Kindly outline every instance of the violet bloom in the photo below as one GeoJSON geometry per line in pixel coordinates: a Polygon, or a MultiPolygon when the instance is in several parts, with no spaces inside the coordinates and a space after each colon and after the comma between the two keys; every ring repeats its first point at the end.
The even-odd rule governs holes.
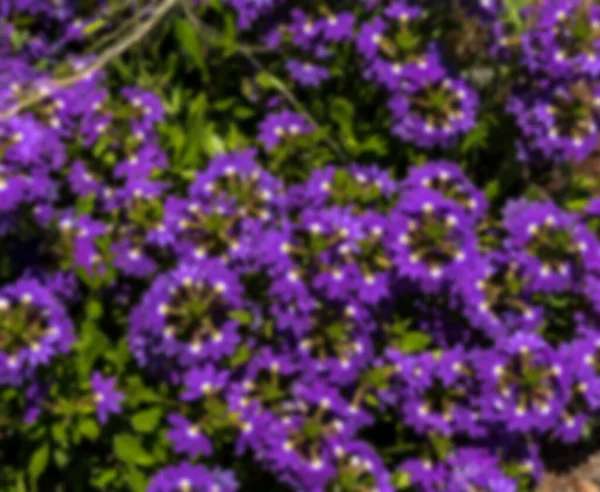
{"type": "Polygon", "coordinates": [[[401,393],[400,403],[406,424],[419,433],[437,432],[447,436],[458,433],[476,437],[485,434],[480,421],[478,403],[471,398],[479,393],[478,383],[470,363],[461,349],[444,352],[439,358],[434,359],[428,353],[415,357],[411,362],[412,370],[403,372],[398,378],[406,385],[407,389],[401,393]]]}
{"type": "Polygon", "coordinates": [[[334,487],[344,478],[349,476],[353,477],[354,485],[358,487],[362,486],[367,490],[374,486],[374,490],[381,492],[392,492],[396,489],[391,483],[391,475],[380,456],[371,446],[364,442],[356,440],[348,441],[344,441],[334,444],[333,452],[337,459],[337,476],[332,479],[329,485],[334,487]]]}
{"type": "Polygon", "coordinates": [[[551,202],[527,203],[523,201],[510,202],[505,209],[504,223],[508,233],[505,245],[512,257],[524,270],[524,275],[531,280],[528,287],[532,292],[563,292],[575,288],[583,279],[586,272],[597,271],[600,267],[600,245],[594,235],[583,225],[577,222],[575,216],[561,210],[551,202]]]}
{"type": "Polygon", "coordinates": [[[483,21],[490,22],[497,19],[503,8],[503,4],[501,0],[462,0],[462,4],[467,8],[468,12],[476,16],[483,21]]]}
{"type": "Polygon", "coordinates": [[[342,42],[349,41],[353,38],[355,18],[351,12],[331,12],[318,22],[321,24],[320,32],[325,41],[337,43],[342,42]]]}
{"type": "Polygon", "coordinates": [[[54,186],[48,175],[44,173],[37,172],[32,176],[20,170],[12,169],[0,164],[0,213],[7,213],[15,210],[22,204],[30,204],[47,200],[49,196],[45,193],[49,191],[51,197],[54,186]]]}
{"type": "Polygon", "coordinates": [[[438,291],[443,285],[454,280],[476,258],[477,252],[472,219],[468,217],[460,206],[431,190],[423,190],[411,193],[402,199],[390,222],[393,226],[393,235],[387,246],[392,256],[400,277],[413,280],[426,292],[438,291]]]}
{"type": "MultiPolygon", "coordinates": [[[[304,272],[304,276],[313,278],[311,283],[332,301],[352,302],[358,294],[359,301],[368,304],[376,304],[389,295],[388,287],[390,280],[391,261],[386,255],[384,247],[384,231],[388,228],[386,219],[382,216],[375,214],[353,215],[349,208],[332,207],[324,210],[306,210],[301,217],[303,232],[298,231],[298,238],[290,243],[291,257],[297,256],[294,251],[297,240],[308,234],[313,245],[307,245],[310,251],[314,251],[315,261],[319,266],[317,273],[304,272]],[[325,242],[329,243],[327,248],[318,247],[317,242],[325,242]]],[[[303,258],[297,258],[297,263],[303,263],[303,258]]]]}
{"type": "Polygon", "coordinates": [[[448,492],[463,492],[471,489],[478,490],[476,489],[485,490],[491,492],[517,492],[517,483],[513,480],[504,475],[500,468],[498,460],[495,456],[489,454],[486,449],[468,448],[460,448],[457,453],[448,459],[446,463],[449,470],[449,480],[447,484],[447,488],[448,492]]]}
{"type": "Polygon", "coordinates": [[[240,339],[238,332],[239,323],[229,317],[229,312],[241,308],[241,288],[237,276],[217,260],[209,259],[181,265],[174,270],[157,278],[144,296],[140,305],[132,312],[129,338],[140,364],[145,365],[147,360],[168,360],[184,367],[194,366],[209,361],[217,361],[232,354],[240,339]]]}
{"type": "Polygon", "coordinates": [[[290,33],[292,43],[306,51],[312,51],[319,40],[321,32],[323,26],[316,22],[300,9],[295,8],[290,12],[291,22],[287,27],[290,33]]]}
{"type": "Polygon", "coordinates": [[[258,20],[262,16],[267,14],[273,10],[277,4],[277,0],[227,0],[238,13],[238,29],[243,30],[250,28],[254,22],[258,20]]]}
{"type": "Polygon", "coordinates": [[[427,189],[435,190],[464,208],[466,213],[480,220],[485,214],[488,205],[484,193],[475,187],[456,163],[442,160],[428,162],[420,167],[411,167],[407,177],[400,184],[401,190],[405,192],[412,190],[427,189]]]}
{"type": "Polygon", "coordinates": [[[423,147],[447,147],[455,144],[459,136],[463,135],[475,126],[478,103],[478,97],[474,90],[465,82],[460,79],[452,79],[436,73],[425,76],[401,89],[393,96],[389,103],[392,114],[393,122],[392,132],[405,140],[423,147]]]}
{"type": "Polygon", "coordinates": [[[157,473],[151,480],[146,492],[189,492],[204,491],[211,492],[215,491],[224,492],[234,492],[238,490],[238,485],[232,472],[217,470],[210,470],[201,465],[195,465],[185,462],[180,464],[166,467],[157,473]]]}
{"type": "Polygon", "coordinates": [[[64,145],[61,141],[57,130],[42,124],[29,114],[13,117],[0,124],[0,143],[5,146],[3,162],[12,165],[20,165],[24,169],[33,169],[56,170],[64,164],[66,159],[66,151],[64,145]]]}
{"type": "Polygon", "coordinates": [[[517,332],[533,332],[539,327],[543,320],[544,310],[533,303],[532,297],[528,292],[528,281],[523,268],[503,256],[490,255],[473,264],[456,282],[456,289],[462,300],[462,308],[467,318],[473,327],[481,330],[490,338],[494,339],[517,332]]]}
{"type": "Polygon", "coordinates": [[[72,164],[70,173],[68,178],[71,190],[77,195],[82,196],[92,195],[97,196],[101,193],[103,188],[101,182],[94,174],[90,172],[82,161],[78,161],[72,164]]]}
{"type": "Polygon", "coordinates": [[[91,381],[91,386],[98,419],[101,424],[105,424],[108,420],[110,414],[117,414],[121,412],[120,404],[124,395],[115,389],[116,383],[116,378],[104,378],[101,373],[96,371],[92,374],[91,381]]]}
{"type": "Polygon", "coordinates": [[[232,383],[226,394],[230,410],[241,415],[241,419],[247,421],[274,405],[291,398],[291,386],[301,372],[301,366],[293,355],[275,355],[270,348],[265,348],[255,355],[247,364],[240,382],[232,383]]]}
{"type": "Polygon", "coordinates": [[[515,92],[509,103],[508,110],[516,116],[517,123],[524,136],[522,143],[523,149],[522,156],[541,154],[544,158],[553,162],[560,163],[566,160],[571,160],[578,163],[590,156],[597,146],[598,132],[600,121],[600,86],[595,85],[583,89],[584,93],[589,90],[591,102],[585,97],[577,94],[578,89],[574,86],[566,86],[562,84],[544,90],[521,92],[515,92]]]}
{"type": "Polygon", "coordinates": [[[144,250],[143,246],[137,245],[127,239],[115,242],[111,246],[111,252],[114,258],[113,265],[126,275],[139,278],[150,277],[156,270],[156,263],[144,250]]]}
{"type": "Polygon", "coordinates": [[[160,99],[154,94],[136,87],[122,88],[121,93],[125,99],[129,102],[134,109],[133,118],[141,122],[143,128],[148,130],[152,129],[155,124],[159,123],[163,120],[165,112],[164,108],[160,99]]]}
{"type": "Polygon", "coordinates": [[[289,140],[301,135],[311,133],[314,129],[301,114],[295,113],[287,110],[277,113],[270,113],[260,125],[260,133],[258,138],[265,146],[269,150],[280,144],[284,140],[289,140]]]}
{"type": "Polygon", "coordinates": [[[308,329],[299,337],[297,358],[302,365],[312,369],[306,371],[305,378],[310,379],[314,378],[336,386],[343,386],[357,381],[362,371],[367,368],[374,355],[374,344],[372,340],[374,333],[374,325],[360,322],[352,314],[359,310],[351,304],[344,305],[328,303],[328,306],[320,306],[309,313],[311,322],[308,329]]]}
{"type": "Polygon", "coordinates": [[[86,215],[75,217],[72,213],[66,212],[58,220],[58,238],[62,247],[66,253],[70,253],[72,257],[67,259],[72,261],[74,265],[83,267],[91,274],[102,274],[104,271],[104,266],[102,261],[102,257],[96,246],[95,240],[104,234],[107,228],[104,224],[86,215]]]}
{"type": "Polygon", "coordinates": [[[474,362],[482,384],[481,399],[481,417],[487,421],[500,423],[507,426],[509,430],[516,432],[546,431],[552,429],[561,419],[567,403],[568,385],[570,378],[564,356],[551,347],[546,341],[537,335],[517,333],[511,337],[497,343],[497,349],[484,350],[474,356],[474,362]]]}
{"type": "Polygon", "coordinates": [[[210,455],[212,452],[212,445],[209,439],[202,433],[202,428],[198,425],[194,424],[184,417],[176,413],[169,415],[168,419],[170,426],[167,436],[172,443],[175,451],[180,454],[185,454],[192,458],[198,455],[210,455]]]}
{"type": "Polygon", "coordinates": [[[56,297],[46,288],[35,280],[22,279],[13,284],[6,285],[0,291],[0,383],[11,385],[19,385],[30,378],[37,367],[49,365],[54,358],[68,352],[74,340],[73,327],[65,309],[56,297]]]}
{"type": "Polygon", "coordinates": [[[439,490],[443,490],[448,481],[448,471],[441,463],[435,463],[430,459],[426,458],[424,459],[413,458],[404,460],[399,469],[409,474],[411,485],[416,487],[423,492],[435,492],[439,490]]]}
{"type": "Polygon", "coordinates": [[[302,62],[298,60],[289,60],[286,65],[286,67],[292,79],[302,86],[316,87],[329,78],[329,71],[324,67],[308,62],[302,62]]]}
{"type": "Polygon", "coordinates": [[[229,374],[224,371],[218,371],[212,364],[207,364],[201,369],[194,368],[184,375],[184,383],[186,387],[186,391],[181,395],[181,399],[185,401],[192,401],[221,391],[226,385],[228,381],[229,374]]]}
{"type": "Polygon", "coordinates": [[[44,403],[48,396],[50,389],[50,385],[33,381],[25,390],[25,409],[23,417],[23,423],[30,424],[35,422],[43,411],[44,403]]]}
{"type": "Polygon", "coordinates": [[[362,25],[359,33],[356,38],[357,49],[364,59],[365,63],[365,74],[368,79],[374,79],[384,87],[392,91],[397,90],[403,86],[407,80],[417,81],[423,77],[427,77],[433,74],[440,76],[444,73],[439,61],[439,56],[435,47],[424,42],[421,31],[429,29],[422,24],[426,18],[423,9],[409,5],[401,1],[397,1],[385,9],[383,17],[377,17],[362,25]]]}
{"type": "Polygon", "coordinates": [[[189,189],[190,198],[215,209],[221,206],[226,212],[229,208],[237,215],[259,219],[266,222],[280,214],[284,199],[284,191],[283,184],[279,179],[260,167],[256,161],[256,150],[247,150],[217,156],[210,162],[206,170],[197,174],[189,189]]]}
{"type": "Polygon", "coordinates": [[[568,397],[561,417],[552,431],[552,436],[565,443],[574,443],[581,439],[586,425],[592,416],[600,407],[600,380],[597,369],[598,351],[600,344],[600,338],[594,334],[588,334],[569,344],[563,345],[560,349],[567,371],[567,377],[568,397]]]}
{"type": "Polygon", "coordinates": [[[143,144],[132,153],[124,160],[118,163],[113,170],[113,175],[117,178],[125,178],[129,181],[141,181],[149,179],[152,173],[160,169],[164,169],[167,165],[167,156],[155,142],[148,142],[143,144]]]}
{"type": "Polygon", "coordinates": [[[353,436],[358,429],[370,422],[363,411],[347,402],[338,392],[323,385],[316,383],[308,386],[299,384],[295,389],[295,398],[291,401],[282,404],[278,413],[283,413],[283,417],[274,414],[268,432],[263,431],[263,441],[255,441],[258,448],[254,451],[265,457],[270,466],[289,484],[300,490],[323,490],[325,486],[336,474],[333,449],[337,443],[353,436]]]}
{"type": "Polygon", "coordinates": [[[600,73],[600,6],[587,3],[583,0],[569,0],[562,2],[545,2],[539,6],[533,6],[526,10],[528,26],[521,38],[523,63],[533,74],[541,73],[553,79],[577,79],[581,77],[597,77],[600,73]]]}
{"type": "Polygon", "coordinates": [[[330,166],[313,170],[311,174],[303,183],[288,188],[288,202],[294,208],[311,208],[316,209],[334,205],[349,207],[353,210],[379,210],[384,209],[392,203],[398,190],[398,184],[390,175],[388,171],[380,169],[374,164],[369,166],[353,164],[346,168],[337,168],[330,166]]]}

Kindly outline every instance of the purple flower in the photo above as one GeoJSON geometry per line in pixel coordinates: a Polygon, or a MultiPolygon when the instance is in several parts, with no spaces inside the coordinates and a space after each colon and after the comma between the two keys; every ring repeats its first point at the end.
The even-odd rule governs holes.
{"type": "Polygon", "coordinates": [[[241,287],[236,276],[220,262],[216,260],[199,260],[193,263],[185,264],[168,273],[158,277],[131,316],[131,326],[129,338],[140,364],[146,365],[148,360],[170,360],[184,367],[194,366],[208,361],[216,361],[232,354],[239,341],[238,328],[239,323],[229,317],[229,312],[241,308],[241,287]]]}
{"type": "Polygon", "coordinates": [[[447,147],[453,145],[459,136],[463,135],[474,127],[478,102],[476,92],[460,79],[453,79],[435,72],[431,72],[402,88],[393,96],[389,103],[392,114],[393,122],[392,132],[408,142],[412,142],[423,147],[432,147],[436,146],[447,147]]]}
{"type": "Polygon", "coordinates": [[[518,125],[523,134],[521,155],[529,161],[538,154],[551,161],[558,163],[568,160],[578,163],[590,156],[597,146],[598,134],[598,127],[600,123],[600,86],[594,85],[583,89],[584,93],[589,91],[591,102],[585,97],[578,95],[577,86],[560,84],[544,90],[533,90],[515,92],[508,105],[509,111],[515,115],[518,125]]]}
{"type": "Polygon", "coordinates": [[[260,133],[258,138],[265,146],[269,150],[280,144],[282,140],[292,139],[297,136],[307,134],[312,132],[313,128],[301,114],[296,113],[286,110],[279,113],[270,113],[260,125],[260,133]]]}
{"type": "Polygon", "coordinates": [[[465,314],[472,326],[480,329],[489,337],[493,339],[517,332],[533,332],[539,327],[543,320],[543,309],[534,304],[528,292],[529,283],[523,269],[505,258],[490,256],[482,258],[480,262],[474,263],[471,268],[465,270],[456,283],[456,289],[461,297],[465,314]]]}
{"type": "Polygon", "coordinates": [[[515,481],[505,476],[499,468],[499,464],[497,458],[489,454],[486,450],[462,448],[453,456],[446,461],[450,471],[449,480],[447,484],[447,490],[450,492],[462,492],[472,488],[486,490],[493,492],[517,492],[517,485],[515,481]]]}
{"type": "Polygon", "coordinates": [[[155,475],[150,482],[147,489],[148,492],[169,492],[192,491],[209,491],[234,492],[238,489],[238,485],[232,473],[227,471],[223,471],[216,469],[212,471],[201,465],[195,465],[185,462],[180,464],[164,468],[155,475]]]}
{"type": "Polygon", "coordinates": [[[324,67],[308,62],[303,62],[296,60],[289,60],[286,65],[286,67],[290,75],[299,85],[317,87],[323,81],[329,79],[329,71],[324,67]]]}
{"type": "Polygon", "coordinates": [[[149,130],[156,124],[163,120],[165,112],[161,100],[154,94],[136,87],[122,88],[121,93],[125,99],[129,102],[134,109],[133,117],[141,121],[143,127],[149,130]]]}
{"type": "Polygon", "coordinates": [[[378,168],[375,164],[368,166],[353,164],[345,168],[337,168],[330,166],[320,169],[313,170],[310,176],[303,183],[289,188],[288,195],[288,202],[293,207],[311,208],[315,209],[335,205],[357,209],[383,209],[392,202],[398,190],[398,184],[393,180],[388,171],[378,168]]]}
{"type": "Polygon", "coordinates": [[[429,189],[437,191],[447,198],[454,201],[465,209],[466,213],[478,219],[482,218],[487,210],[487,202],[484,193],[473,185],[456,163],[441,160],[430,162],[418,167],[412,167],[406,179],[401,182],[401,190],[406,191],[429,189]]]}
{"type": "Polygon", "coordinates": [[[117,414],[121,412],[120,403],[124,397],[121,392],[115,390],[116,382],[116,378],[104,378],[100,372],[93,372],[91,379],[91,386],[98,419],[101,424],[105,424],[108,420],[110,414],[117,414]]]}
{"type": "Polygon", "coordinates": [[[393,261],[401,277],[415,281],[425,291],[437,291],[446,283],[453,281],[467,265],[476,258],[476,239],[473,232],[472,220],[465,213],[462,207],[431,190],[422,190],[403,197],[391,220],[393,231],[387,246],[393,256],[393,261]]]}
{"type": "Polygon", "coordinates": [[[554,427],[561,417],[567,402],[566,398],[569,378],[568,367],[563,356],[550,347],[539,335],[518,333],[511,337],[497,343],[498,351],[483,351],[475,356],[475,363],[483,384],[481,401],[483,418],[491,422],[495,421],[500,422],[514,432],[545,431],[554,427]]]}
{"type": "Polygon", "coordinates": [[[44,168],[48,170],[57,169],[65,163],[66,157],[64,146],[60,140],[58,131],[39,122],[32,115],[28,114],[23,116],[16,116],[0,124],[0,142],[7,147],[4,153],[3,161],[10,165],[19,165],[23,169],[44,168]]]}
{"type": "Polygon", "coordinates": [[[36,280],[22,279],[13,284],[6,285],[0,291],[0,383],[12,385],[19,385],[32,377],[37,367],[47,365],[57,356],[68,352],[74,340],[73,327],[65,309],[57,298],[46,288],[36,280]]]}
{"type": "Polygon", "coordinates": [[[355,18],[351,12],[330,12],[327,16],[320,20],[321,26],[321,32],[324,40],[328,42],[332,42],[336,43],[349,41],[353,38],[355,18]]]}
{"type": "Polygon", "coordinates": [[[202,432],[200,426],[196,425],[192,423],[184,417],[178,414],[171,414],[168,418],[170,426],[167,436],[172,443],[175,451],[180,454],[185,454],[192,458],[200,454],[209,456],[212,452],[212,445],[210,441],[202,432]]]}
{"type": "Polygon", "coordinates": [[[320,37],[322,26],[313,20],[301,10],[295,7],[290,13],[291,19],[291,23],[287,26],[291,35],[291,40],[293,44],[307,51],[314,47],[320,37]]]}
{"type": "Polygon", "coordinates": [[[219,371],[215,369],[213,365],[207,365],[200,369],[194,368],[184,375],[184,383],[187,389],[181,396],[181,400],[189,401],[204,397],[220,391],[226,386],[228,378],[228,373],[224,371],[219,371]]]}
{"type": "Polygon", "coordinates": [[[599,267],[599,245],[597,240],[587,228],[576,221],[574,216],[563,211],[551,202],[527,203],[523,201],[515,201],[506,206],[504,222],[508,235],[505,246],[510,251],[513,258],[524,270],[525,277],[529,279],[529,289],[535,292],[559,292],[574,288],[578,283],[582,281],[586,271],[596,271],[599,267]]]}
{"type": "Polygon", "coordinates": [[[525,11],[529,21],[528,27],[521,37],[523,64],[534,74],[541,73],[554,79],[576,79],[582,77],[597,77],[600,73],[600,6],[587,4],[581,0],[569,0],[564,2],[545,2],[537,7],[533,6],[525,11]]]}
{"type": "Polygon", "coordinates": [[[87,169],[85,165],[81,160],[72,165],[70,174],[69,175],[69,183],[73,192],[80,196],[93,195],[99,195],[102,191],[102,185],[99,179],[87,169]]]}

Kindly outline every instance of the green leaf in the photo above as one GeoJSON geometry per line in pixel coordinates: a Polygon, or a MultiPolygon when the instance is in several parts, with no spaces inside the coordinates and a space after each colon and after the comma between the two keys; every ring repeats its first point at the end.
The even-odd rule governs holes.
{"type": "Polygon", "coordinates": [[[493,180],[488,183],[485,188],[485,194],[488,200],[492,201],[494,200],[499,196],[500,192],[500,184],[498,180],[493,180]]]}
{"type": "Polygon", "coordinates": [[[85,196],[78,197],[75,204],[75,207],[78,214],[90,214],[93,212],[96,198],[94,194],[90,193],[89,195],[85,196]]]}
{"type": "Polygon", "coordinates": [[[127,481],[130,487],[130,490],[134,492],[143,492],[146,490],[148,481],[145,474],[137,468],[133,467],[128,470],[127,476],[127,481]]]}
{"type": "Polygon", "coordinates": [[[413,331],[415,332],[410,332],[403,335],[398,344],[401,351],[405,353],[412,353],[419,352],[427,348],[430,344],[431,340],[430,336],[425,333],[421,332],[413,331]]]}
{"type": "Polygon", "coordinates": [[[100,429],[95,419],[84,419],[79,425],[79,429],[82,435],[90,440],[94,440],[98,437],[100,433],[100,429]]]}
{"type": "Polygon", "coordinates": [[[442,460],[446,458],[449,454],[453,447],[452,440],[448,437],[433,434],[435,435],[430,435],[431,444],[436,453],[438,458],[442,460]]]}
{"type": "Polygon", "coordinates": [[[229,313],[229,317],[232,319],[237,321],[243,325],[249,325],[252,321],[252,315],[250,312],[243,310],[235,310],[230,312],[229,313]]]}
{"type": "Polygon", "coordinates": [[[142,433],[154,432],[158,426],[163,415],[163,410],[159,407],[155,407],[137,412],[132,418],[132,425],[135,430],[142,433]]]}
{"type": "Polygon", "coordinates": [[[102,305],[98,300],[90,299],[86,305],[86,315],[89,320],[97,320],[102,314],[103,310],[102,305]]]}
{"type": "Polygon", "coordinates": [[[348,100],[341,98],[335,98],[331,104],[330,114],[333,121],[334,121],[338,124],[343,135],[346,137],[352,136],[352,125],[354,121],[355,113],[354,107],[348,100]]]}
{"type": "Polygon", "coordinates": [[[394,473],[392,477],[392,481],[393,485],[399,489],[404,489],[410,487],[410,473],[403,471],[399,471],[394,473]]]}
{"type": "Polygon", "coordinates": [[[119,471],[115,469],[108,469],[101,472],[97,477],[93,479],[93,485],[104,490],[109,490],[108,485],[117,479],[119,475],[119,471]]]}
{"type": "MultiPolygon", "coordinates": [[[[82,323],[81,334],[77,354],[77,366],[79,373],[82,378],[86,378],[89,374],[96,360],[101,356],[106,353],[110,346],[110,342],[106,335],[99,330],[94,321],[87,320],[82,323]]],[[[97,306],[91,308],[93,314],[97,314],[96,310],[97,306]]]]}
{"type": "Polygon", "coordinates": [[[489,126],[486,121],[482,121],[471,131],[465,136],[461,143],[461,152],[466,153],[472,150],[484,148],[486,146],[489,133],[489,126]]]}
{"type": "Polygon", "coordinates": [[[106,24],[106,20],[104,19],[97,19],[86,26],[84,27],[83,32],[84,35],[91,35],[103,28],[106,24]]]}
{"type": "Polygon", "coordinates": [[[126,463],[144,466],[152,465],[155,459],[144,449],[139,438],[131,434],[124,434],[115,435],[113,442],[113,448],[116,455],[119,459],[126,463]]]}
{"type": "Polygon", "coordinates": [[[521,10],[529,4],[531,0],[507,0],[504,2],[506,15],[506,21],[513,25],[518,32],[522,32],[524,25],[523,19],[521,16],[521,10]]]}
{"type": "Polygon", "coordinates": [[[193,26],[187,20],[181,19],[177,19],[175,23],[175,34],[178,41],[182,47],[192,59],[198,68],[205,70],[206,66],[201,43],[193,26]]]}
{"type": "Polygon", "coordinates": [[[29,462],[28,469],[29,476],[31,477],[31,481],[35,483],[40,475],[44,472],[48,464],[50,451],[50,447],[47,442],[40,447],[33,453],[29,462]]]}
{"type": "Polygon", "coordinates": [[[241,345],[237,347],[236,351],[230,360],[230,364],[235,368],[240,366],[248,361],[252,357],[252,353],[249,347],[245,345],[241,345]]]}
{"type": "Polygon", "coordinates": [[[575,198],[577,199],[572,199],[565,203],[567,209],[574,212],[580,212],[584,210],[588,205],[589,203],[589,199],[585,198],[575,198]]]}
{"type": "Polygon", "coordinates": [[[285,88],[282,82],[271,74],[267,72],[259,72],[256,77],[256,82],[262,87],[266,89],[275,89],[280,90],[285,88]]]}
{"type": "Polygon", "coordinates": [[[66,467],[69,463],[69,454],[65,451],[62,449],[56,449],[53,454],[53,456],[54,462],[59,469],[62,469],[66,467]]]}

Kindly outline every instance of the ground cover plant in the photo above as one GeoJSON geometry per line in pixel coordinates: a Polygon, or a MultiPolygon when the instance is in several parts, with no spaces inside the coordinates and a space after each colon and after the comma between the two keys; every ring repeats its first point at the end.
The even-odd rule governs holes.
{"type": "Polygon", "coordinates": [[[102,491],[511,492],[536,490],[543,474],[560,458],[596,447],[600,404],[600,199],[593,169],[600,130],[600,6],[589,0],[313,1],[291,0],[0,0],[0,491],[102,491]]]}

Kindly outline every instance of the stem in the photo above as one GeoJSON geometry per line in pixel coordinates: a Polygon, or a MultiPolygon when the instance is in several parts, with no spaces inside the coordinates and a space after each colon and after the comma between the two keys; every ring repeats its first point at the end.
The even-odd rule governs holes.
{"type": "MultiPolygon", "coordinates": [[[[320,125],[307,109],[284,84],[280,79],[267,70],[261,62],[254,56],[253,49],[247,46],[236,44],[235,49],[246,58],[255,69],[264,73],[270,78],[276,90],[300,113],[317,129],[320,125]]],[[[190,7],[188,1],[182,4],[186,16],[190,23],[197,31],[201,35],[203,35],[208,42],[214,45],[219,43],[220,35],[195,16],[190,7]]],[[[337,157],[343,161],[347,160],[340,145],[327,135],[324,140],[337,157]]]]}

